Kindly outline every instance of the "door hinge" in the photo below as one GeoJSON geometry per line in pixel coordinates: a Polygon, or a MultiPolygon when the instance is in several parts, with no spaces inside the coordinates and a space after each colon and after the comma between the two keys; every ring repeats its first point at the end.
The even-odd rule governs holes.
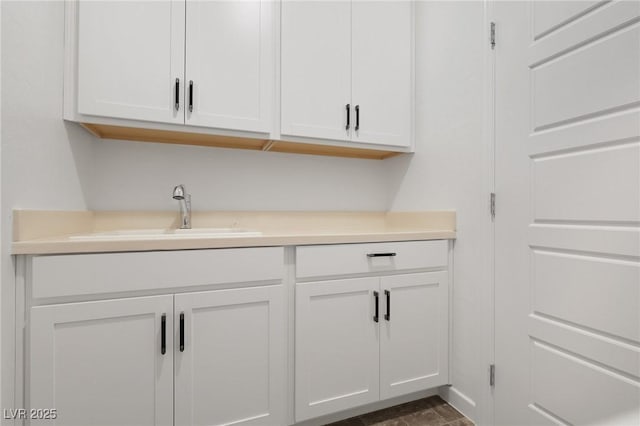
{"type": "Polygon", "coordinates": [[[490,192],[490,211],[491,219],[493,220],[495,219],[496,207],[496,194],[492,192],[491,194],[490,192]]]}
{"type": "Polygon", "coordinates": [[[496,24],[495,22],[491,22],[490,25],[490,43],[492,51],[494,48],[495,50],[496,42],[496,24]]]}
{"type": "Polygon", "coordinates": [[[495,364],[491,364],[489,367],[489,383],[491,387],[494,387],[495,385],[495,364]]]}

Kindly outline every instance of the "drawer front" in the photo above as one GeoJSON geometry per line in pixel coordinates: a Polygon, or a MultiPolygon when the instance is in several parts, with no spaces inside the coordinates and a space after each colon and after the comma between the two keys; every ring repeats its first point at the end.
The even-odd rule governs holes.
{"type": "Polygon", "coordinates": [[[379,243],[306,246],[296,247],[296,278],[357,274],[432,268],[446,268],[448,261],[448,240],[391,242],[379,243]]]}
{"type": "Polygon", "coordinates": [[[244,282],[282,280],[284,273],[284,249],[280,247],[261,248],[168,251],[125,253],[88,254],[41,256],[34,257],[32,263],[33,298],[38,298],[111,293],[244,282]]]}

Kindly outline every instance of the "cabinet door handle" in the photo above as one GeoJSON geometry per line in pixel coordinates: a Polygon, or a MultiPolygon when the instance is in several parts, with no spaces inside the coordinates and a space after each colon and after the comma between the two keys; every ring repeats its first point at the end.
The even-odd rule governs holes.
{"type": "Polygon", "coordinates": [[[384,253],[369,253],[368,252],[367,257],[371,258],[378,257],[395,257],[397,253],[393,252],[386,252],[384,253]]]}
{"type": "Polygon", "coordinates": [[[386,300],[386,313],[384,317],[386,321],[390,321],[390,292],[389,290],[385,290],[386,300]]]}
{"type": "Polygon", "coordinates": [[[176,78],[175,83],[175,89],[174,98],[175,110],[178,111],[180,106],[179,98],[180,94],[180,79],[178,78],[176,78]]]}
{"type": "Polygon", "coordinates": [[[163,356],[166,352],[166,314],[162,314],[161,319],[161,353],[163,356]]]}
{"type": "Polygon", "coordinates": [[[374,322],[379,322],[379,293],[376,291],[373,292],[373,293],[375,300],[375,314],[373,318],[374,322]]]}
{"type": "Polygon", "coordinates": [[[179,327],[179,348],[180,352],[184,352],[185,339],[184,332],[184,312],[180,312],[179,327]]]}
{"type": "Polygon", "coordinates": [[[346,126],[345,130],[349,130],[350,126],[350,104],[346,104],[346,126]]]}
{"type": "Polygon", "coordinates": [[[191,112],[193,111],[193,80],[190,80],[189,83],[189,103],[188,107],[190,113],[191,112]]]}
{"type": "Polygon", "coordinates": [[[360,114],[359,109],[359,105],[356,105],[355,108],[356,116],[356,120],[355,131],[358,131],[359,129],[359,120],[360,114]]]}

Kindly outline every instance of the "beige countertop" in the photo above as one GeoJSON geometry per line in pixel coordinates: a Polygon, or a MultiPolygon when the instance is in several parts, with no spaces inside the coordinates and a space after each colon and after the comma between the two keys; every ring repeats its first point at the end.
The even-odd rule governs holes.
{"type": "Polygon", "coordinates": [[[206,212],[194,212],[192,218],[192,228],[233,228],[262,232],[259,236],[254,235],[223,237],[160,237],[92,238],[95,233],[139,229],[161,229],[172,230],[178,227],[178,213],[174,211],[133,212],[61,211],[14,210],[12,254],[47,254],[170,250],[271,246],[379,242],[446,239],[456,238],[456,217],[454,211],[390,212],[232,212],[228,211],[206,212]]]}

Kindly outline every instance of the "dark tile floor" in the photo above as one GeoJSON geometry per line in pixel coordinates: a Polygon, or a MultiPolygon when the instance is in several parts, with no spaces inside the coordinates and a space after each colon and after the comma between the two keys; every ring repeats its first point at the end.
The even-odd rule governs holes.
{"type": "Polygon", "coordinates": [[[369,413],[330,424],[329,426],[445,426],[473,426],[472,422],[448,404],[438,396],[433,396],[369,413]]]}

